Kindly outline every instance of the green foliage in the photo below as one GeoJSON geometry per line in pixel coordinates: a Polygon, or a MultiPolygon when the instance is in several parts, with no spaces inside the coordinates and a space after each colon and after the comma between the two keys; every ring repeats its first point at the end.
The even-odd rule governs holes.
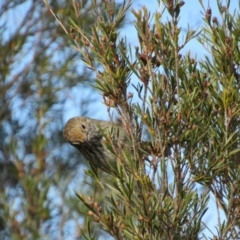
{"type": "Polygon", "coordinates": [[[75,43],[83,56],[83,60],[96,74],[96,88],[102,92],[106,106],[118,112],[132,142],[132,154],[126,152],[117,157],[118,161],[125,162],[125,166],[120,164],[109,182],[102,181],[97,175],[91,175],[102,188],[105,201],[94,205],[85,198],[83,193],[77,196],[91,212],[87,214],[115,239],[200,239],[202,232],[206,225],[203,221],[203,217],[206,212],[210,194],[214,195],[218,210],[224,212],[226,219],[224,227],[218,226],[218,238],[227,239],[235,239],[239,237],[239,214],[235,212],[234,217],[229,218],[229,212],[232,215],[238,201],[238,194],[235,190],[239,185],[239,129],[239,69],[238,23],[239,15],[236,11],[233,15],[229,12],[229,0],[224,8],[218,0],[220,20],[211,16],[211,9],[204,9],[203,3],[205,26],[200,30],[188,29],[184,35],[179,22],[184,1],[160,1],[164,6],[163,10],[151,14],[144,5],[141,10],[130,10],[135,18],[134,25],[138,36],[139,46],[135,46],[135,58],[131,53],[133,46],[128,46],[127,37],[122,39],[116,26],[123,21],[131,2],[125,3],[116,13],[113,1],[105,0],[102,6],[104,12],[95,10],[96,23],[86,30],[82,28],[72,19],[69,23],[80,36],[75,43]],[[186,44],[196,38],[211,54],[204,59],[198,60],[191,57],[191,53],[181,54],[186,44]],[[129,87],[133,77],[139,81],[134,87],[138,96],[138,104],[132,104],[132,96],[129,92],[129,87]],[[151,142],[147,149],[142,150],[140,141],[143,136],[143,125],[147,129],[151,142]],[[134,162],[147,167],[146,173],[134,162]],[[169,19],[164,19],[167,10],[169,19]]]}
{"type": "MultiPolygon", "coordinates": [[[[145,5],[139,10],[131,9],[131,1],[116,4],[110,0],[105,0],[100,2],[76,1],[61,4],[55,1],[54,5],[48,5],[47,0],[44,7],[39,3],[33,5],[21,27],[26,31],[18,31],[1,43],[0,47],[3,60],[0,64],[0,92],[2,97],[0,101],[0,144],[1,199],[0,220],[1,238],[6,239],[18,239],[23,238],[40,239],[58,236],[65,237],[64,229],[70,220],[74,221],[80,229],[72,230],[84,239],[97,239],[102,236],[120,239],[240,239],[239,191],[240,187],[239,160],[239,115],[240,109],[239,78],[239,61],[240,15],[238,11],[231,13],[229,9],[231,1],[227,0],[224,6],[221,0],[217,0],[219,17],[212,16],[212,7],[205,8],[203,2],[199,0],[203,12],[204,26],[200,29],[188,29],[184,32],[179,22],[184,6],[184,1],[172,0],[157,1],[163,7],[151,14],[145,5]],[[96,82],[89,81],[102,95],[110,117],[117,112],[128,134],[129,144],[124,151],[116,154],[117,163],[112,172],[107,174],[91,168],[85,172],[84,181],[79,189],[72,185],[72,173],[79,165],[80,155],[68,152],[61,136],[63,108],[67,98],[66,88],[70,90],[93,73],[96,82]],[[124,37],[120,35],[121,28],[127,21],[128,14],[132,14],[138,39],[136,46],[129,44],[128,36],[124,37]],[[27,51],[32,35],[37,33],[41,35],[32,49],[34,58],[18,69],[14,63],[27,51]],[[196,39],[209,53],[201,59],[192,57],[191,52],[184,53],[187,44],[196,39]],[[218,221],[214,229],[208,228],[208,219],[203,219],[207,212],[211,212],[218,221]],[[92,73],[84,72],[78,75],[78,66],[74,64],[80,57],[92,73]],[[54,17],[46,14],[34,16],[30,13],[40,10],[44,13],[48,10],[54,17]],[[216,204],[216,210],[209,208],[209,198],[213,198],[216,204]],[[30,27],[40,21],[42,26],[36,25],[36,33],[30,27]],[[59,50],[64,58],[53,58],[59,50]],[[16,106],[22,113],[21,118],[15,113],[16,106]],[[72,196],[68,189],[75,190],[76,196],[72,196]],[[74,50],[66,47],[70,43],[75,46],[74,50]],[[133,100],[133,94],[137,99],[135,104],[133,100]],[[132,85],[135,92],[130,92],[132,85]]],[[[0,16],[11,7],[10,2],[6,2],[0,16]]],[[[105,136],[108,140],[107,147],[114,152],[109,136],[105,136]]],[[[0,29],[2,35],[7,25],[3,24],[0,29]]]]}
{"type": "MultiPolygon", "coordinates": [[[[77,58],[75,51],[68,47],[68,41],[60,26],[58,26],[41,1],[11,1],[5,0],[1,2],[0,15],[0,32],[1,36],[0,45],[1,54],[0,73],[0,174],[1,198],[0,203],[1,207],[0,214],[0,239],[51,239],[57,236],[66,237],[65,229],[70,218],[76,224],[81,217],[74,218],[75,211],[70,211],[71,204],[75,199],[74,194],[69,192],[68,186],[76,177],[76,171],[81,163],[74,152],[68,151],[67,145],[63,140],[62,133],[64,113],[64,106],[71,95],[73,89],[79,89],[78,85],[91,75],[83,66],[79,72],[79,66],[76,62],[77,58]],[[62,204],[68,201],[68,205],[62,204]]],[[[63,16],[68,16],[71,9],[66,3],[55,1],[54,9],[62,9],[63,16]]]]}

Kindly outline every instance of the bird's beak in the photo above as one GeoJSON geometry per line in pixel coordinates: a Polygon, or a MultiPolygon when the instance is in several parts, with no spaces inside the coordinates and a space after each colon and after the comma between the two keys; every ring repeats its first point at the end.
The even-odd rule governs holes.
{"type": "Polygon", "coordinates": [[[68,142],[72,145],[79,145],[81,143],[78,141],[70,141],[68,142]]]}

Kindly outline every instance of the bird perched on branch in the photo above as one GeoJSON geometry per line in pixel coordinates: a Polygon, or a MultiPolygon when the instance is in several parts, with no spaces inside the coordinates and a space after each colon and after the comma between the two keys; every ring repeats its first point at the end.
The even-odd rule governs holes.
{"type": "Polygon", "coordinates": [[[74,117],[69,120],[66,124],[63,131],[63,135],[66,140],[73,146],[79,150],[82,155],[86,158],[93,167],[108,171],[111,164],[116,162],[116,157],[110,149],[112,145],[118,150],[122,149],[123,144],[127,142],[127,134],[125,130],[122,125],[114,122],[98,120],[85,117],[74,117]],[[109,137],[113,144],[108,148],[107,145],[106,137],[109,137]]]}

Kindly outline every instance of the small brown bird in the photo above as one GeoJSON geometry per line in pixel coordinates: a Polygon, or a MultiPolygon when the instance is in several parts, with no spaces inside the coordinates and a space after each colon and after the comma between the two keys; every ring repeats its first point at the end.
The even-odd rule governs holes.
{"type": "Polygon", "coordinates": [[[114,122],[98,120],[85,117],[74,117],[69,120],[66,124],[63,131],[63,135],[70,144],[79,150],[82,155],[86,158],[93,167],[103,169],[101,170],[108,171],[109,169],[109,165],[116,162],[116,157],[113,152],[109,150],[105,143],[105,136],[110,135],[114,145],[118,150],[127,140],[127,135],[125,130],[122,125],[114,122]]]}

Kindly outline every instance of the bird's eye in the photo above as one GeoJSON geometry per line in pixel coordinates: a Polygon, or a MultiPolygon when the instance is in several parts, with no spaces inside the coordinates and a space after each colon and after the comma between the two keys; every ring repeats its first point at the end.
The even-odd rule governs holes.
{"type": "Polygon", "coordinates": [[[82,124],[81,125],[82,129],[86,129],[86,126],[82,124]]]}

